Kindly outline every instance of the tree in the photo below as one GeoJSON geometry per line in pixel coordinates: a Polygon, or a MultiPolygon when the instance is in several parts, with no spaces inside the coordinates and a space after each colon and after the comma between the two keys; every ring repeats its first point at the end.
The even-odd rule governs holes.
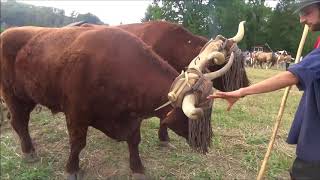
{"type": "Polygon", "coordinates": [[[87,14],[78,14],[76,18],[75,17],[75,21],[85,21],[89,23],[96,24],[103,24],[103,22],[96,16],[90,13],[85,13],[87,14]]]}
{"type": "MultiPolygon", "coordinates": [[[[268,42],[270,42],[270,46],[276,50],[280,50],[284,49],[294,55],[296,54],[297,49],[300,42],[301,36],[303,30],[303,26],[299,22],[299,17],[293,13],[292,4],[295,0],[280,0],[272,14],[267,28],[268,36],[268,42]]],[[[313,49],[313,45],[315,40],[319,33],[309,33],[303,51],[303,55],[313,49]]]]}
{"type": "Polygon", "coordinates": [[[96,16],[90,13],[84,14],[77,14],[76,12],[72,12],[71,17],[65,15],[65,11],[61,9],[49,7],[41,7],[22,3],[13,0],[6,2],[1,2],[1,25],[4,24],[9,27],[12,26],[19,26],[32,25],[37,26],[56,27],[60,27],[73,22],[83,20],[87,21],[91,23],[102,24],[101,20],[96,16]]]}
{"type": "Polygon", "coordinates": [[[154,20],[165,20],[164,13],[160,6],[157,4],[152,4],[147,7],[147,11],[145,13],[145,17],[140,21],[144,22],[154,20]]]}
{"type": "Polygon", "coordinates": [[[202,35],[208,37],[210,35],[209,31],[212,26],[213,21],[209,15],[213,6],[213,0],[174,0],[176,1],[168,0],[154,0],[154,2],[147,8],[147,12],[145,14],[145,18],[142,19],[142,21],[159,20],[164,20],[181,24],[192,32],[196,34],[202,35]]]}

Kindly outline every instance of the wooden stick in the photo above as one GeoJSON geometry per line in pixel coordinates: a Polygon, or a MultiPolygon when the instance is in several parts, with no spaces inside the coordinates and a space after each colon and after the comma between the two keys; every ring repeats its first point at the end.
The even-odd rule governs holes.
{"type": "MultiPolygon", "coordinates": [[[[265,172],[267,162],[269,158],[274,144],[275,138],[277,134],[281,120],[285,107],[286,103],[291,87],[292,86],[290,86],[285,89],[285,90],[277,117],[274,127],[272,135],[269,143],[268,148],[261,166],[259,173],[257,177],[257,180],[262,180],[263,176],[265,172]]],[[[307,25],[305,25],[304,28],[300,43],[298,48],[295,60],[295,63],[298,63],[300,59],[302,50],[304,45],[307,34],[309,29],[307,25]]]]}

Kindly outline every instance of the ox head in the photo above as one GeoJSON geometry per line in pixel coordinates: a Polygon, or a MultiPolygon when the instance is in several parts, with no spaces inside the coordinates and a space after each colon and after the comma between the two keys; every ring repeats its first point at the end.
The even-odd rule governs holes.
{"type": "Polygon", "coordinates": [[[190,146],[201,152],[206,153],[211,143],[212,132],[211,123],[212,100],[205,99],[207,96],[213,93],[212,84],[212,80],[221,76],[229,70],[234,60],[235,54],[241,54],[241,52],[237,46],[236,43],[242,40],[244,33],[244,21],[239,24],[238,34],[232,38],[227,39],[220,35],[218,35],[215,39],[211,40],[204,46],[199,55],[192,60],[187,69],[186,72],[182,72],[174,81],[168,94],[169,103],[175,107],[176,107],[174,115],[170,116],[163,121],[168,127],[172,129],[178,134],[187,137],[190,146]],[[216,64],[220,65],[225,64],[224,67],[214,72],[208,72],[208,66],[216,64]],[[189,120],[186,122],[182,122],[182,118],[178,118],[174,116],[183,116],[182,111],[189,120]],[[182,112],[178,110],[176,108],[181,108],[182,112]]]}

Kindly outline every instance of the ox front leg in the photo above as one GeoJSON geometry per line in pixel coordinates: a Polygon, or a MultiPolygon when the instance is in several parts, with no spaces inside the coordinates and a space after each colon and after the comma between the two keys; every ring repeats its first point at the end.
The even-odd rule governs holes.
{"type": "Polygon", "coordinates": [[[158,130],[158,137],[160,142],[159,143],[160,146],[162,147],[175,149],[176,147],[169,142],[170,140],[168,133],[168,128],[166,124],[162,123],[161,122],[167,117],[170,112],[168,114],[167,109],[163,108],[164,109],[159,110],[157,116],[160,120],[160,126],[158,130]]]}
{"type": "MultiPolygon", "coordinates": [[[[169,137],[168,133],[167,126],[163,125],[162,124],[161,122],[160,125],[158,132],[158,135],[160,142],[167,142],[169,141],[169,137]]],[[[162,121],[161,119],[160,121],[162,121]]]]}
{"type": "Polygon", "coordinates": [[[145,179],[144,171],[144,167],[143,166],[139,155],[139,151],[138,147],[141,140],[140,131],[140,127],[138,127],[128,139],[127,142],[129,150],[130,163],[130,167],[133,173],[133,178],[136,179],[145,179]]]}
{"type": "Polygon", "coordinates": [[[160,122],[160,126],[158,131],[158,135],[160,142],[160,146],[165,147],[170,147],[171,144],[169,142],[169,138],[167,126],[166,126],[161,123],[160,122]]]}
{"type": "Polygon", "coordinates": [[[11,124],[12,127],[18,135],[20,140],[22,152],[23,153],[24,159],[27,162],[34,162],[38,160],[38,158],[35,152],[35,149],[33,145],[32,140],[30,136],[28,125],[30,117],[31,112],[35,106],[35,104],[33,103],[27,103],[18,99],[14,97],[9,97],[7,100],[7,104],[9,109],[11,113],[7,112],[10,114],[11,124]]]}
{"type": "Polygon", "coordinates": [[[160,126],[158,131],[158,135],[160,142],[160,146],[163,147],[172,149],[176,149],[176,147],[168,141],[170,141],[170,139],[168,134],[168,130],[167,126],[162,123],[160,123],[160,126]]]}
{"type": "Polygon", "coordinates": [[[80,169],[79,164],[79,155],[82,149],[85,147],[86,143],[86,139],[88,127],[86,124],[75,120],[80,120],[78,119],[70,118],[70,120],[67,116],[67,124],[70,141],[70,152],[66,167],[67,177],[68,180],[79,180],[83,179],[83,173],[80,169]]]}

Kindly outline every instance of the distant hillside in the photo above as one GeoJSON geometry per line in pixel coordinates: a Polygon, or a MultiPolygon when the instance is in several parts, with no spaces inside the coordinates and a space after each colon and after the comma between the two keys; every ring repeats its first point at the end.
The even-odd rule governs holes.
{"type": "Polygon", "coordinates": [[[13,1],[14,0],[10,0],[6,2],[1,2],[1,19],[0,17],[1,29],[13,26],[20,26],[31,25],[35,26],[56,27],[60,27],[69,24],[73,22],[82,21],[86,21],[91,23],[100,24],[104,24],[98,17],[91,13],[83,14],[72,13],[71,16],[66,16],[64,10],[56,8],[48,7],[44,7],[36,6],[13,1]]]}

